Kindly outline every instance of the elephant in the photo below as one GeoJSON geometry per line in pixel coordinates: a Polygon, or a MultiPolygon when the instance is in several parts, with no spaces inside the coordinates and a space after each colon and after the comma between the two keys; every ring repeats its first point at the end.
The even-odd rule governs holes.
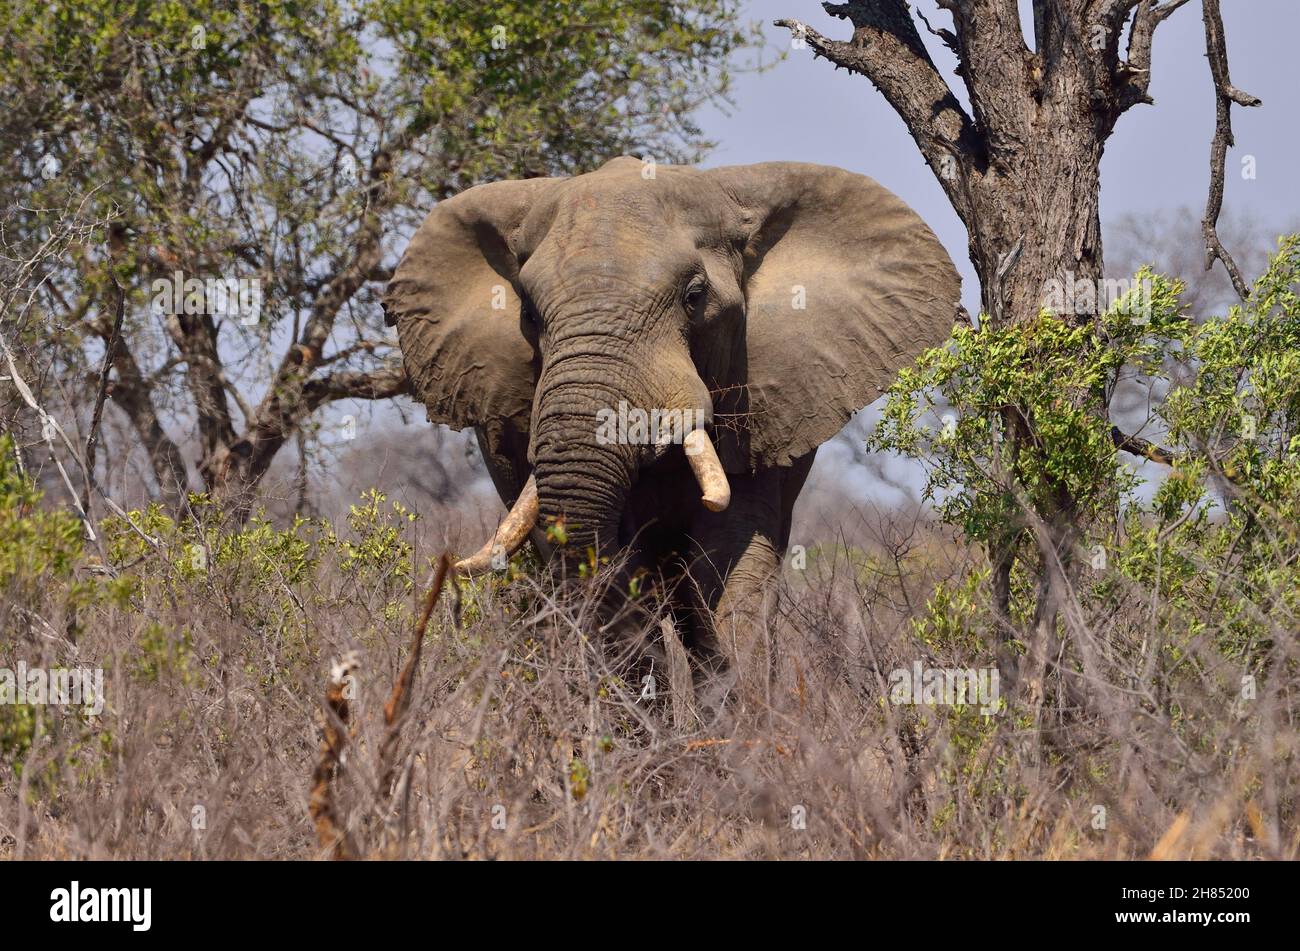
{"type": "Polygon", "coordinates": [[[437,204],[413,236],[383,295],[386,322],[396,326],[411,391],[435,423],[474,430],[489,474],[509,513],[481,551],[457,564],[463,572],[483,571],[531,538],[546,553],[550,548],[543,528],[562,519],[569,557],[622,550],[628,571],[649,571],[661,579],[672,620],[700,681],[750,685],[761,703],[772,687],[771,596],[790,538],[792,511],[820,444],[837,434],[855,412],[875,401],[904,365],[947,338],[960,312],[960,277],[934,232],[902,200],[870,178],[832,167],[786,161],[700,170],[622,157],[575,177],[508,180],[477,185],[437,204]],[[598,439],[599,420],[621,407],[680,414],[694,423],[680,439],[675,431],[637,439],[598,439]]]}

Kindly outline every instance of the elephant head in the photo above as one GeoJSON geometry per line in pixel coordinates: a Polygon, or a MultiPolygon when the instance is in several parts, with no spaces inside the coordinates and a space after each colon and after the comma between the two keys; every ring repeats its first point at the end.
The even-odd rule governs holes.
{"type": "Polygon", "coordinates": [[[701,486],[701,504],[715,510],[727,505],[727,475],[790,464],[836,434],[853,413],[876,399],[901,367],[946,337],[954,322],[959,302],[959,276],[934,234],[901,200],[868,177],[829,167],[785,162],[702,170],[621,159],[576,178],[507,181],[477,186],[437,205],[413,238],[384,295],[388,320],[397,326],[413,393],[426,404],[430,419],[457,429],[477,426],[491,438],[525,447],[534,473],[495,543],[516,548],[538,517],[565,519],[573,548],[616,543],[623,506],[642,469],[675,452],[688,457],[701,486]],[[620,406],[692,412],[703,426],[685,445],[598,439],[600,413],[620,406]]]}

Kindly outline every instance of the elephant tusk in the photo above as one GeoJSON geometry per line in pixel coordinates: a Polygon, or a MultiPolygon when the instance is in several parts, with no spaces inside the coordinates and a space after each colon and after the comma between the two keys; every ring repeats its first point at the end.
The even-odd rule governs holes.
{"type": "Polygon", "coordinates": [[[456,572],[470,575],[484,572],[499,565],[494,565],[494,560],[507,558],[522,546],[539,517],[539,502],[535,476],[530,476],[514,505],[500,525],[495,535],[476,554],[455,563],[456,572]]]}
{"type": "Polygon", "coordinates": [[[708,434],[703,429],[695,429],[686,435],[683,444],[689,463],[702,491],[702,501],[706,508],[714,512],[720,512],[728,507],[731,497],[731,491],[727,477],[708,434]]]}

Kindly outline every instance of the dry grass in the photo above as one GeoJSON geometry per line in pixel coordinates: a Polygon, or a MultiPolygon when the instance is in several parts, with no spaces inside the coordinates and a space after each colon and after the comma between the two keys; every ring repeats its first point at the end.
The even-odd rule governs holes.
{"type": "Polygon", "coordinates": [[[70,605],[66,586],[49,587],[36,603],[5,602],[5,620],[19,636],[0,650],[0,665],[103,665],[109,706],[97,720],[47,706],[29,748],[0,763],[0,857],[305,859],[343,852],[362,857],[465,858],[974,858],[1297,857],[1294,644],[1280,637],[1272,676],[1252,703],[1234,699],[1239,672],[1203,638],[1181,644],[1182,665],[1154,670],[1141,590],[1103,617],[1075,604],[1077,628],[1037,718],[1016,700],[1004,714],[985,718],[974,709],[890,704],[887,674],[919,660],[928,668],[993,665],[999,641],[975,614],[935,601],[939,584],[959,585],[980,559],[922,518],[865,518],[854,546],[812,551],[807,570],[785,572],[778,613],[779,675],[770,710],[704,724],[682,697],[681,669],[658,617],[647,616],[638,631],[660,662],[653,701],[622,658],[633,644],[601,638],[592,583],[561,588],[537,568],[510,581],[451,585],[436,608],[406,692],[407,713],[384,711],[411,652],[411,630],[430,581],[408,584],[397,557],[358,561],[322,543],[319,563],[296,578],[254,546],[234,547],[199,572],[185,571],[179,551],[149,551],[127,570],[146,578],[125,604],[70,605]],[[321,707],[334,663],[354,651],[357,666],[346,689],[336,670],[331,713],[321,707]]]}

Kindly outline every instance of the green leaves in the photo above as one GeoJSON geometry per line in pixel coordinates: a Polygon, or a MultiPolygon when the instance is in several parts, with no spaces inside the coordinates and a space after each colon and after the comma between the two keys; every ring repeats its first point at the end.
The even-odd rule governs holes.
{"type": "Polygon", "coordinates": [[[69,581],[74,567],[83,552],[83,532],[80,520],[68,507],[42,507],[43,494],[31,479],[17,467],[14,439],[6,432],[0,435],[0,589],[18,600],[27,597],[44,585],[69,581]]]}
{"type": "Polygon", "coordinates": [[[689,115],[702,100],[726,93],[730,54],[757,38],[757,32],[734,26],[739,7],[729,0],[693,0],[680,4],[655,0],[532,0],[479,5],[409,0],[377,0],[365,7],[384,41],[394,48],[395,81],[419,94],[410,105],[436,128],[442,149],[462,157],[457,173],[468,184],[488,178],[580,173],[626,151],[650,155],[661,161],[690,161],[698,158],[704,144],[689,115]]]}
{"type": "Polygon", "coordinates": [[[979,328],[958,327],[945,347],[928,352],[891,387],[883,418],[871,440],[872,447],[921,456],[931,469],[926,496],[937,501],[943,517],[978,541],[989,541],[1017,519],[1016,510],[1023,505],[1041,513],[1052,511],[1062,497],[1071,499],[1084,520],[1114,509],[1132,484],[1131,477],[1117,471],[1109,422],[1094,411],[1105,403],[1123,366],[1156,367],[1165,346],[1184,332],[1187,324],[1177,313],[1177,285],[1143,272],[1137,278],[1151,283],[1151,306],[1139,322],[1124,298],[1097,322],[1074,323],[1045,311],[1029,324],[994,328],[985,320],[979,328]],[[1023,436],[1022,451],[1012,449],[1008,427],[1023,436]]]}
{"type": "Polygon", "coordinates": [[[1300,595],[1298,521],[1300,517],[1300,295],[1300,235],[1280,239],[1278,251],[1257,283],[1248,304],[1232,308],[1227,317],[1206,321],[1187,339],[1183,361],[1187,382],[1173,386],[1160,411],[1170,427],[1169,442],[1183,455],[1179,473],[1158,489],[1144,531],[1137,531],[1138,513],[1130,514],[1131,536],[1129,558],[1136,563],[1163,560],[1161,572],[1148,578],[1186,611],[1221,622],[1220,648],[1235,655],[1264,646],[1274,627],[1294,617],[1300,595]]]}
{"type": "MultiPolygon", "coordinates": [[[[726,94],[731,57],[759,34],[737,25],[737,0],[511,0],[490,4],[450,0],[58,0],[0,0],[0,90],[7,107],[0,115],[0,223],[18,261],[47,250],[31,318],[43,341],[57,336],[58,374],[79,379],[102,351],[104,333],[115,312],[112,276],[127,290],[124,349],[142,370],[119,405],[138,407],[137,431],[156,432],[144,418],[166,408],[197,420],[205,457],[222,458],[242,436],[264,448],[256,470],[237,475],[256,482],[273,454],[315,409],[306,385],[334,376],[349,387],[322,386],[318,392],[367,394],[356,380],[388,372],[395,358],[377,297],[402,242],[434,202],[485,180],[582,173],[627,152],[661,161],[694,161],[707,145],[690,116],[701,103],[726,94]],[[156,312],[151,285],[180,278],[255,282],[264,295],[252,314],[156,312]],[[70,223],[78,228],[76,247],[48,252],[47,238],[70,223]]],[[[154,473],[159,485],[175,485],[175,468],[154,473]]],[[[174,456],[147,446],[152,461],[174,456]]]]}
{"type": "Polygon", "coordinates": [[[1203,324],[1189,343],[1186,361],[1196,369],[1192,383],[1172,390],[1163,409],[1171,428],[1171,440],[1203,458],[1261,506],[1289,508],[1295,505],[1295,467],[1300,434],[1300,299],[1295,291],[1300,270],[1300,235],[1284,238],[1246,306],[1233,308],[1228,317],[1203,324]]]}
{"type": "MultiPolygon", "coordinates": [[[[1180,283],[1142,271],[1134,285],[1148,288],[1141,308],[1125,297],[1097,320],[1077,324],[1045,312],[1024,326],[957,328],[946,346],[927,353],[892,386],[871,446],[916,456],[928,466],[927,498],[934,500],[943,519],[960,527],[969,539],[995,547],[1035,522],[1060,518],[1065,499],[1081,545],[1111,557],[1098,557],[1082,593],[1094,609],[1105,610],[1120,580],[1152,588],[1171,631],[1216,631],[1220,650],[1235,656],[1259,648],[1282,618],[1292,617],[1300,598],[1300,267],[1300,235],[1284,238],[1247,304],[1197,325],[1179,312],[1180,283]],[[1120,374],[1136,372],[1151,381],[1153,393],[1167,393],[1157,412],[1176,465],[1162,476],[1148,503],[1139,500],[1135,473],[1120,464],[1105,410],[1120,374]]],[[[1013,592],[1012,615],[1032,614],[1032,589],[1013,592]]],[[[1027,540],[1020,554],[1035,557],[1027,540]]]]}
{"type": "Polygon", "coordinates": [[[1181,284],[1142,270],[1136,277],[1132,289],[1095,321],[1077,322],[1043,311],[1030,323],[993,329],[986,319],[978,328],[956,327],[947,346],[928,352],[891,387],[884,416],[871,441],[871,446],[921,456],[932,468],[926,496],[938,500],[944,517],[980,542],[993,538],[1022,505],[1046,516],[1063,497],[1071,499],[1082,522],[1116,508],[1133,485],[1131,475],[1117,469],[1109,422],[1096,408],[1105,406],[1122,369],[1148,374],[1160,373],[1168,353],[1184,346],[1191,326],[1177,306],[1181,284]],[[1012,451],[1008,428],[1022,435],[1025,451],[1012,451]],[[933,417],[948,420],[934,434],[933,417]]]}

